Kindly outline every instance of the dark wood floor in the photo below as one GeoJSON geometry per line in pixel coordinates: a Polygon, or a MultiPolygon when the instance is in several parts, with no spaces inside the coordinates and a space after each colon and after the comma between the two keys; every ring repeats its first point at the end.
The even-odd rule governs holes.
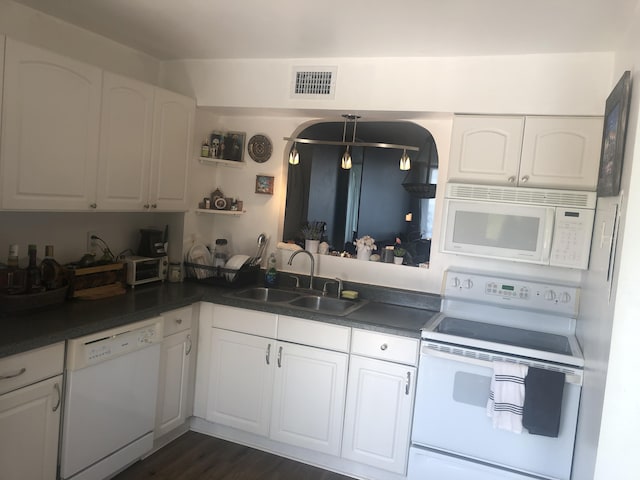
{"type": "Polygon", "coordinates": [[[138,462],[115,477],[114,480],[137,480],[142,479],[165,480],[312,480],[354,480],[349,477],[344,476],[247,447],[190,431],[147,458],[138,462]]]}

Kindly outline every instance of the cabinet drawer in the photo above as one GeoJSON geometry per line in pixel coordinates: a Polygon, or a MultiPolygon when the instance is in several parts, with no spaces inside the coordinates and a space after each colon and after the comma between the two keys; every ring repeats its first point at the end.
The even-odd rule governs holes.
{"type": "Polygon", "coordinates": [[[191,306],[181,308],[162,313],[162,317],[164,318],[164,336],[166,337],[178,332],[186,330],[191,328],[192,322],[193,308],[191,306]]]}
{"type": "Polygon", "coordinates": [[[2,394],[36,382],[62,373],[64,364],[64,341],[56,344],[22,353],[0,359],[0,394],[2,394]]]}
{"type": "Polygon", "coordinates": [[[214,305],[213,312],[213,326],[219,328],[241,332],[265,337],[276,338],[277,328],[277,315],[270,313],[251,310],[233,307],[214,305]]]}
{"type": "Polygon", "coordinates": [[[354,329],[352,335],[351,353],[411,365],[417,365],[419,349],[419,340],[405,337],[363,330],[354,329]]]}
{"type": "Polygon", "coordinates": [[[333,350],[348,352],[351,329],[348,327],[292,317],[286,316],[280,316],[278,323],[278,339],[333,350]]]}

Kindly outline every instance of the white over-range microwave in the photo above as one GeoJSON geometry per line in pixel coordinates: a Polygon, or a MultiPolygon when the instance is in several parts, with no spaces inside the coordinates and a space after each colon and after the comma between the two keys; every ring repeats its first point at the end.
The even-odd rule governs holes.
{"type": "Polygon", "coordinates": [[[449,183],[446,188],[444,226],[442,230],[441,247],[442,252],[579,269],[584,269],[588,267],[597,193],[593,192],[449,183]]]}

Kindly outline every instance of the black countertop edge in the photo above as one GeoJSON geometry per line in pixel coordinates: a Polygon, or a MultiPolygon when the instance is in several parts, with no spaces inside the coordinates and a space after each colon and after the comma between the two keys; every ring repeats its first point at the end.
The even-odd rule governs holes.
{"type": "Polygon", "coordinates": [[[128,290],[126,294],[99,300],[72,300],[53,307],[22,314],[0,316],[0,358],[146,319],[168,311],[201,301],[292,316],[409,337],[419,338],[422,326],[439,311],[440,299],[438,295],[417,293],[383,287],[348,284],[349,289],[357,290],[366,302],[361,308],[346,316],[336,316],[303,310],[283,304],[272,304],[252,301],[234,297],[234,290],[188,281],[182,283],[168,283],[147,285],[128,290]]]}

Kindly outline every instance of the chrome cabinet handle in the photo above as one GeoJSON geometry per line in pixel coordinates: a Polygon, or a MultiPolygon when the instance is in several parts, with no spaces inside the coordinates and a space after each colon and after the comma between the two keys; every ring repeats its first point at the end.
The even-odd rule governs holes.
{"type": "Polygon", "coordinates": [[[145,209],[149,209],[150,207],[150,205],[148,204],[144,204],[143,207],[145,209]]]}
{"type": "Polygon", "coordinates": [[[151,208],[154,209],[158,208],[157,207],[157,204],[151,204],[151,208]]]}
{"type": "Polygon", "coordinates": [[[97,208],[97,204],[96,203],[92,203],[88,206],[92,209],[96,209],[97,208]]]}
{"type": "Polygon", "coordinates": [[[187,349],[185,353],[185,356],[188,356],[190,353],[192,349],[192,343],[191,336],[190,334],[186,336],[186,339],[188,343],[188,345],[187,349]]]}
{"type": "Polygon", "coordinates": [[[514,183],[516,182],[516,178],[515,176],[512,176],[508,177],[508,182],[510,183],[514,183]]]}
{"type": "Polygon", "coordinates": [[[266,354],[266,364],[269,365],[270,365],[270,358],[271,344],[269,343],[267,347],[266,354]]]}
{"type": "Polygon", "coordinates": [[[283,348],[284,347],[280,346],[278,352],[277,362],[278,368],[281,368],[282,364],[282,352],[283,348]]]}
{"type": "Polygon", "coordinates": [[[526,175],[521,178],[521,182],[526,183],[531,178],[527,175],[526,175]]]}
{"type": "Polygon", "coordinates": [[[13,374],[4,375],[0,376],[0,380],[15,378],[25,373],[27,368],[23,367],[17,373],[13,374]]]}
{"type": "Polygon", "coordinates": [[[383,343],[380,347],[380,349],[383,351],[387,350],[388,346],[385,342],[384,345],[383,343]]]}
{"type": "Polygon", "coordinates": [[[405,395],[409,395],[411,379],[411,372],[407,372],[407,377],[405,389],[405,395]]]}
{"type": "Polygon", "coordinates": [[[175,318],[175,322],[179,325],[183,323],[182,322],[183,320],[181,318],[177,318],[176,320],[175,318]]]}
{"type": "Polygon", "coordinates": [[[61,402],[61,396],[60,387],[58,383],[56,382],[54,385],[54,389],[57,394],[57,402],[53,408],[52,409],[53,413],[54,411],[55,413],[60,406],[61,402]]]}

